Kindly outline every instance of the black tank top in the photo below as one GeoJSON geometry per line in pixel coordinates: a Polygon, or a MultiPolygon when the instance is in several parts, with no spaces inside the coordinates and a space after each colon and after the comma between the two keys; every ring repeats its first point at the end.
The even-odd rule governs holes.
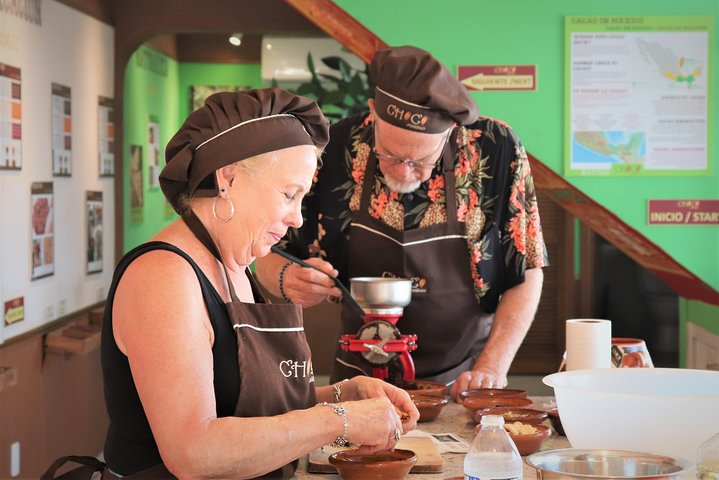
{"type": "Polygon", "coordinates": [[[239,395],[240,383],[236,336],[227,315],[225,303],[207,277],[187,254],[173,245],[163,242],[150,242],[139,246],[127,253],[119,262],[114,274],[104,312],[101,351],[105,401],[110,421],[104,448],[105,461],[113,472],[123,475],[128,475],[161,463],[161,458],[138,395],[131,373],[127,357],[117,347],[112,330],[112,308],[116,289],[125,270],[135,259],[147,252],[155,250],[167,250],[182,256],[194,269],[200,284],[203,297],[214,333],[215,340],[212,348],[214,371],[214,388],[218,417],[233,416],[239,395]]]}

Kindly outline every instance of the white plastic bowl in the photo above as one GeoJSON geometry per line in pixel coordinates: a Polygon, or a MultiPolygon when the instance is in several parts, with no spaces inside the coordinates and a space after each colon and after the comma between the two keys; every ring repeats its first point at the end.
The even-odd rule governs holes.
{"type": "Polygon", "coordinates": [[[554,388],[559,414],[567,437],[573,448],[588,449],[616,449],[660,453],[681,457],[693,463],[696,461],[697,447],[704,441],[719,431],[719,372],[703,370],[656,368],[618,368],[559,372],[544,377],[543,382],[554,388]]]}

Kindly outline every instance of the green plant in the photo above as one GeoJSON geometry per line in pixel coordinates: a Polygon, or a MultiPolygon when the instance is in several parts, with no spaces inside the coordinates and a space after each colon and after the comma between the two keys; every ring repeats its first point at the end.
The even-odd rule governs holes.
{"type": "Polygon", "coordinates": [[[318,103],[327,117],[332,120],[337,120],[358,114],[367,110],[367,100],[374,97],[374,86],[370,80],[366,65],[364,70],[360,70],[353,67],[343,58],[336,56],[325,57],[320,60],[329,68],[339,73],[338,75],[318,74],[315,68],[315,64],[311,53],[307,54],[307,64],[312,76],[311,80],[298,86],[294,93],[312,98],[318,103]]]}

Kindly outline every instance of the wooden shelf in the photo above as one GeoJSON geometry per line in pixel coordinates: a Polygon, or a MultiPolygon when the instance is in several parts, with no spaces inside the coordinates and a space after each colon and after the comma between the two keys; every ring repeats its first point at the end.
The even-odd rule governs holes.
{"type": "Polygon", "coordinates": [[[101,326],[102,324],[104,313],[104,306],[88,311],[88,320],[91,325],[96,325],[101,326]]]}
{"type": "Polygon", "coordinates": [[[0,391],[2,391],[11,387],[12,387],[18,383],[18,368],[9,366],[0,366],[0,391]]]}
{"type": "Polygon", "coordinates": [[[58,353],[65,354],[84,355],[100,347],[100,343],[101,329],[99,325],[82,323],[74,323],[45,335],[45,351],[49,353],[58,353]]]}

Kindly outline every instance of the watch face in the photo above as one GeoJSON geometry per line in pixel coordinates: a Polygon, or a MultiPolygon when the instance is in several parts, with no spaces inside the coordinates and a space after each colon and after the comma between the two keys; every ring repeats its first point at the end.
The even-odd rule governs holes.
{"type": "Polygon", "coordinates": [[[372,340],[375,342],[368,342],[364,345],[370,350],[362,353],[363,358],[373,365],[380,366],[386,364],[396,356],[398,352],[387,352],[382,348],[388,340],[401,339],[401,334],[395,326],[384,320],[379,320],[366,323],[361,327],[357,334],[357,338],[361,340],[372,340]]]}

